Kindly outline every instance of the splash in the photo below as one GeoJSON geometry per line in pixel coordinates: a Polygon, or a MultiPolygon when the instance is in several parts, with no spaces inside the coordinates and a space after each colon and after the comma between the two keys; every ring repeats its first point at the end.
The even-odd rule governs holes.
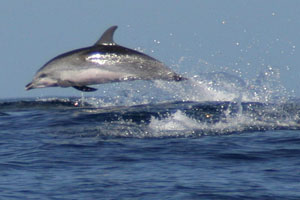
{"type": "Polygon", "coordinates": [[[292,96],[287,90],[281,83],[280,78],[280,73],[279,69],[277,69],[271,66],[267,66],[266,70],[265,70],[259,74],[258,75],[256,79],[249,84],[249,91],[251,91],[253,97],[256,101],[268,103],[266,102],[278,102],[283,103],[287,101],[288,99],[292,97],[292,96]]]}
{"type": "Polygon", "coordinates": [[[280,73],[278,69],[268,66],[265,70],[258,74],[258,76],[254,79],[244,79],[240,76],[233,75],[225,72],[217,72],[205,73],[191,77],[189,80],[181,84],[175,83],[168,83],[161,81],[156,81],[155,86],[172,95],[173,100],[192,101],[200,102],[205,101],[223,101],[244,102],[279,103],[285,103],[291,96],[284,86],[280,83],[280,73]]]}

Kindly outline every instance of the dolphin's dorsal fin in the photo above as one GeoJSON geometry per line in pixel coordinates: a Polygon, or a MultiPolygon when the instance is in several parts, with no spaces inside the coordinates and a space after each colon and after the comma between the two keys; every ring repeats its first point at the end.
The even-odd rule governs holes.
{"type": "Polygon", "coordinates": [[[115,31],[117,28],[117,26],[113,26],[109,28],[102,34],[102,35],[100,39],[94,44],[97,45],[116,45],[116,44],[113,40],[113,36],[115,31]]]}

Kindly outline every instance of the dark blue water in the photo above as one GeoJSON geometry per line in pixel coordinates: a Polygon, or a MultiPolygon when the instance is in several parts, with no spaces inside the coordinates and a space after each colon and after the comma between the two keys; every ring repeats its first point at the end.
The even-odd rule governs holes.
{"type": "Polygon", "coordinates": [[[150,103],[141,105],[96,107],[86,102],[83,106],[78,98],[46,98],[44,99],[17,99],[0,101],[0,199],[273,199],[300,199],[300,100],[294,100],[278,103],[241,102],[221,101],[171,101],[163,103],[150,103]]]}

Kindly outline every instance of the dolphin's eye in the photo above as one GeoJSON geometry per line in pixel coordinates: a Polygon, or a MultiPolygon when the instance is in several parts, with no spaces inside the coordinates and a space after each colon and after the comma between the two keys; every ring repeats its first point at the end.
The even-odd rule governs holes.
{"type": "Polygon", "coordinates": [[[41,74],[39,77],[39,78],[43,78],[47,76],[46,74],[41,74]]]}

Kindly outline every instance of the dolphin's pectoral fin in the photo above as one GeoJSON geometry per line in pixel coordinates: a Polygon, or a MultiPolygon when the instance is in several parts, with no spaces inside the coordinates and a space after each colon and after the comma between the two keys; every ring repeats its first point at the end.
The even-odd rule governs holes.
{"type": "Polygon", "coordinates": [[[96,45],[116,45],[116,44],[113,40],[113,36],[115,31],[117,28],[117,26],[113,26],[111,27],[105,31],[101,37],[95,44],[96,45]]]}
{"type": "Polygon", "coordinates": [[[73,88],[74,88],[81,91],[86,92],[93,92],[97,90],[96,88],[93,88],[85,86],[73,86],[73,88]]]}
{"type": "Polygon", "coordinates": [[[187,80],[189,79],[184,77],[180,75],[178,75],[177,74],[173,76],[173,80],[176,82],[178,82],[187,80]]]}

